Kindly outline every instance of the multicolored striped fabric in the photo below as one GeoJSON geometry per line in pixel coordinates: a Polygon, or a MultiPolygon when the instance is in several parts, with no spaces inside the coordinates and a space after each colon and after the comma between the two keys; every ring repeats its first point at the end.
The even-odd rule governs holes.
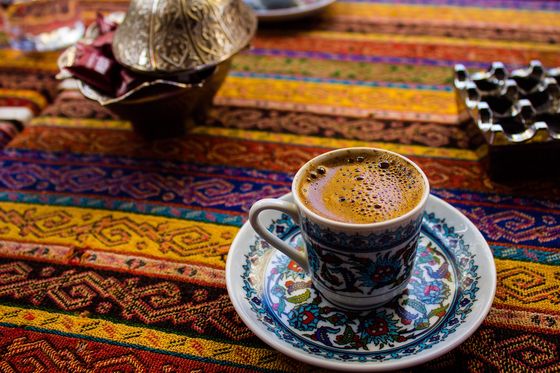
{"type": "MultiPolygon", "coordinates": [[[[0,50],[0,102],[18,101],[39,114],[3,148],[0,157],[0,371],[12,372],[36,369],[51,372],[128,371],[182,372],[187,371],[302,371],[315,369],[295,362],[264,344],[239,320],[228,297],[225,285],[225,263],[231,242],[246,219],[251,204],[264,197],[278,197],[288,192],[294,172],[309,158],[334,148],[359,145],[375,146],[400,152],[416,161],[427,173],[435,194],[459,209],[475,223],[492,247],[497,266],[498,286],[493,308],[481,328],[458,348],[418,370],[560,372],[560,182],[556,180],[522,181],[506,184],[493,182],[486,171],[484,140],[457,105],[451,88],[452,66],[459,62],[472,69],[486,68],[491,61],[500,60],[515,68],[537,58],[548,66],[560,66],[560,3],[552,1],[482,0],[341,0],[317,18],[288,24],[262,25],[250,50],[236,57],[229,77],[217,96],[209,119],[183,138],[149,141],[136,135],[129,124],[73,91],[58,93],[53,75],[56,71],[56,52],[30,57],[8,49],[0,50]]],[[[126,9],[126,0],[83,0],[85,16],[126,9]]]]}

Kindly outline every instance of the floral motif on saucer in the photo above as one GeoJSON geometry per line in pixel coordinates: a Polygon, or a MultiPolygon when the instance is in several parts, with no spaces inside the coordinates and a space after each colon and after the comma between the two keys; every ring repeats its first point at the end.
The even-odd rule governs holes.
{"type": "MultiPolygon", "coordinates": [[[[245,258],[243,277],[245,296],[263,326],[282,340],[307,353],[329,359],[344,361],[379,361],[399,359],[420,352],[440,343],[457,330],[460,323],[471,311],[473,304],[477,301],[478,275],[472,252],[456,232],[433,214],[427,214],[424,218],[413,274],[406,290],[388,305],[366,312],[353,312],[337,308],[322,298],[320,293],[312,286],[310,278],[298,265],[257,237],[245,258]],[[256,273],[252,270],[253,264],[266,256],[268,258],[262,292],[252,286],[256,273]]],[[[299,229],[288,216],[283,215],[280,219],[273,221],[268,230],[300,247],[302,243],[299,229]]]]}

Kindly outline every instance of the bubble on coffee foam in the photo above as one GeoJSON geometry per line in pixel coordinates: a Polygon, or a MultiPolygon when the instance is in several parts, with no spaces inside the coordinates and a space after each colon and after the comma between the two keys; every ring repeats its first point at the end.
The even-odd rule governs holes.
{"type": "Polygon", "coordinates": [[[319,166],[312,168],[311,169],[307,171],[305,179],[307,182],[316,187],[313,182],[317,180],[321,177],[326,175],[327,171],[327,167],[323,165],[319,165],[319,166]]]}
{"type": "Polygon", "coordinates": [[[355,217],[357,222],[370,222],[388,219],[395,217],[407,211],[407,207],[418,202],[413,197],[409,202],[408,194],[405,190],[412,189],[416,181],[410,168],[396,161],[390,156],[380,155],[382,156],[361,156],[347,157],[310,167],[307,174],[308,187],[315,191],[323,188],[325,184],[321,181],[322,177],[327,176],[325,182],[329,184],[333,182],[340,186],[334,188],[330,211],[338,211],[352,221],[355,217]],[[363,186],[346,189],[345,185],[359,185],[363,186]],[[331,168],[336,173],[329,173],[331,168]],[[335,207],[339,203],[340,209],[335,207]],[[334,178],[329,180],[329,175],[334,178]]]}
{"type": "MultiPolygon", "coordinates": [[[[391,215],[392,211],[399,205],[403,208],[409,198],[403,192],[399,186],[404,186],[408,189],[412,189],[416,181],[412,175],[412,171],[402,164],[400,167],[394,167],[394,160],[390,159],[378,159],[378,160],[366,162],[366,170],[376,167],[382,172],[375,173],[379,180],[370,180],[363,174],[364,169],[356,168],[353,171],[360,174],[353,178],[359,182],[369,182],[372,184],[365,188],[364,192],[360,189],[354,188],[350,194],[350,202],[353,203],[357,200],[364,202],[355,205],[351,210],[356,214],[370,218],[391,215]],[[376,186],[384,188],[378,192],[379,196],[372,193],[376,186]],[[397,203],[397,201],[405,201],[405,203],[397,203]]],[[[348,201],[348,197],[340,197],[338,201],[343,202],[348,201]]],[[[353,159],[349,158],[346,163],[354,163],[353,159]]],[[[343,172],[341,176],[353,176],[343,172]]],[[[365,159],[360,157],[359,162],[365,159]]]]}

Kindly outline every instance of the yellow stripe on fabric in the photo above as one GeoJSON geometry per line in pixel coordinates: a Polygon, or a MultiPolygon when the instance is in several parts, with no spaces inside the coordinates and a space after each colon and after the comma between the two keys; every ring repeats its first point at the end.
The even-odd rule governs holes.
{"type": "Polygon", "coordinates": [[[60,51],[50,52],[27,53],[12,49],[0,49],[0,67],[5,68],[13,68],[30,69],[46,71],[58,71],[57,61],[60,51]]]}
{"type": "Polygon", "coordinates": [[[484,152],[482,148],[476,151],[470,150],[447,148],[441,148],[411,145],[405,145],[393,143],[360,141],[296,135],[290,134],[223,128],[200,126],[192,129],[192,133],[256,141],[283,143],[308,146],[313,146],[336,149],[336,148],[365,146],[381,148],[397,152],[404,155],[413,156],[418,156],[437,157],[464,160],[478,160],[484,152]]]}
{"type": "Polygon", "coordinates": [[[43,108],[46,106],[47,102],[44,96],[37,92],[32,90],[12,89],[0,89],[0,96],[10,97],[14,98],[25,99],[30,101],[37,105],[39,108],[43,108]]]}
{"type": "Polygon", "coordinates": [[[558,280],[560,277],[560,267],[556,266],[529,262],[522,262],[511,260],[504,260],[496,259],[497,279],[497,287],[494,305],[506,307],[511,306],[521,309],[534,310],[539,310],[545,312],[553,312],[560,315],[560,283],[558,280]]]}
{"type": "Polygon", "coordinates": [[[336,2],[326,10],[328,16],[336,17],[353,16],[363,19],[372,18],[400,21],[404,23],[409,22],[441,23],[456,24],[464,23],[475,26],[479,24],[489,24],[493,25],[504,24],[511,27],[516,26],[525,26],[536,29],[544,27],[560,27],[560,18],[558,13],[542,11],[464,7],[391,4],[368,3],[362,2],[336,2]]]}
{"type": "Polygon", "coordinates": [[[123,130],[132,130],[131,123],[126,121],[110,120],[75,118],[51,117],[41,116],[33,119],[29,124],[31,126],[46,126],[53,127],[76,128],[102,129],[123,130]]]}
{"type": "Polygon", "coordinates": [[[59,333],[65,333],[92,338],[99,338],[116,342],[157,350],[190,355],[225,362],[255,366],[266,369],[294,370],[289,367],[293,362],[280,353],[269,349],[243,346],[214,341],[202,338],[188,337],[170,333],[103,320],[30,309],[23,309],[0,304],[0,322],[14,324],[20,327],[32,327],[59,333]]]}
{"type": "Polygon", "coordinates": [[[106,251],[136,253],[157,258],[166,258],[196,264],[203,264],[225,269],[224,257],[227,253],[232,240],[238,231],[237,227],[131,213],[78,207],[67,207],[1,202],[0,207],[0,240],[22,241],[28,243],[52,244],[83,247],[106,251]]]}
{"type": "Polygon", "coordinates": [[[231,99],[240,98],[247,100],[264,100],[280,102],[289,102],[297,104],[309,104],[331,106],[346,107],[376,111],[382,110],[391,111],[425,113],[445,115],[458,115],[455,96],[454,92],[363,86],[325,83],[279,80],[262,78],[246,78],[229,76],[218,93],[218,97],[231,99]]]}
{"type": "Polygon", "coordinates": [[[380,34],[368,33],[356,33],[329,31],[311,31],[298,34],[302,36],[325,39],[340,40],[365,41],[410,44],[414,45],[431,44],[436,44],[439,46],[466,46],[511,49],[530,50],[548,52],[553,52],[560,51],[560,45],[534,42],[528,42],[508,41],[484,39],[468,38],[459,38],[417,35],[380,34]]]}

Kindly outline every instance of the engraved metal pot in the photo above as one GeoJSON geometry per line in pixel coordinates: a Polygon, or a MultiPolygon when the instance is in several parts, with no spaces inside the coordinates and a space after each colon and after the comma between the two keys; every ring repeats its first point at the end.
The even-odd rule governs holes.
{"type": "Polygon", "coordinates": [[[256,15],[242,0],[132,0],[125,19],[117,30],[113,42],[113,52],[118,62],[136,72],[163,76],[207,68],[225,61],[246,47],[256,30],[256,15]]]}
{"type": "MultiPolygon", "coordinates": [[[[231,64],[231,58],[197,73],[197,78],[191,83],[184,83],[162,79],[157,79],[146,81],[123,95],[118,97],[106,96],[82,81],[78,80],[77,84],[80,91],[84,96],[101,104],[123,119],[131,122],[135,131],[147,138],[160,138],[183,135],[197,122],[203,121],[215,95],[226,77],[231,64]]],[[[58,79],[72,78],[63,68],[72,65],[76,55],[76,47],[72,46],[63,52],[57,61],[61,72],[58,79]]]]}

